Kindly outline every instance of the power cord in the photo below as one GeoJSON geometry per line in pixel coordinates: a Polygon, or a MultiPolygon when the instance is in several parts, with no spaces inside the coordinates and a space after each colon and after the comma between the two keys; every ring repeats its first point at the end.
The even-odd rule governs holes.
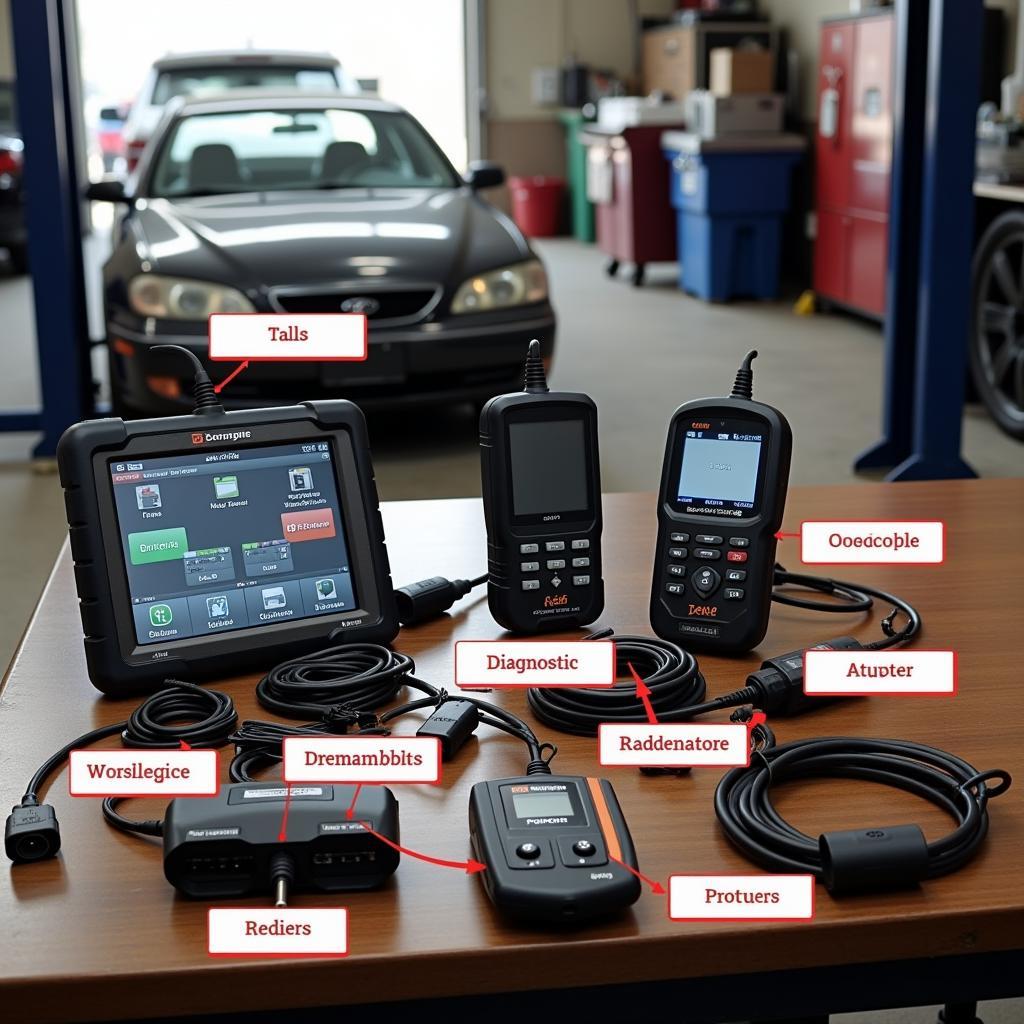
{"type": "MultiPolygon", "coordinates": [[[[578,735],[596,735],[600,722],[647,722],[646,712],[635,693],[635,685],[628,677],[631,667],[650,690],[650,703],[660,722],[685,722],[712,712],[749,705],[771,716],[793,716],[842,698],[807,696],[803,690],[803,648],[768,659],[746,678],[746,686],[706,701],[706,682],[693,655],[671,641],[628,635],[616,636],[611,628],[588,634],[586,640],[613,639],[617,649],[616,675],[625,680],[610,689],[531,688],[526,692],[529,705],[539,719],[556,730],[578,735]]],[[[774,601],[815,611],[852,613],[870,611],[876,598],[892,606],[881,624],[883,638],[864,644],[851,637],[840,637],[815,645],[815,649],[852,650],[882,650],[907,643],[921,630],[921,617],[915,608],[904,599],[872,586],[790,572],[780,565],[775,566],[775,588],[802,588],[829,596],[831,600],[813,600],[777,589],[772,596],[774,601]],[[894,626],[897,615],[906,619],[901,627],[894,626]]]]}
{"type": "Polygon", "coordinates": [[[715,793],[715,812],[727,837],[746,857],[768,871],[811,874],[835,894],[903,886],[954,872],[976,856],[988,830],[987,801],[1007,791],[1012,777],[1003,769],[980,772],[961,758],[937,748],[905,740],[835,737],[803,740],[758,750],[748,767],[732,768],[721,780],[715,793]],[[771,799],[772,788],[793,780],[811,778],[853,778],[895,787],[926,799],[950,815],[958,824],[954,831],[928,844],[918,826],[908,825],[823,834],[817,841],[798,831],[778,814],[771,799]]]}
{"type": "MultiPolygon", "coordinates": [[[[67,760],[72,750],[88,746],[106,737],[120,733],[124,747],[143,749],[176,749],[184,742],[193,747],[212,748],[223,746],[236,727],[237,715],[231,697],[219,691],[204,689],[186,681],[167,679],[165,687],[148,698],[126,720],[89,731],[71,741],[48,758],[33,775],[19,804],[14,807],[6,822],[5,849],[11,861],[35,861],[55,856],[60,847],[59,823],[52,805],[39,803],[39,795],[45,783],[67,760]]],[[[114,827],[126,832],[160,836],[162,823],[158,821],[133,821],[123,817],[115,810],[121,799],[109,798],[103,800],[103,816],[114,827]]]]}
{"type": "MultiPolygon", "coordinates": [[[[589,634],[587,640],[611,639],[615,642],[617,676],[628,677],[631,665],[650,690],[650,702],[660,722],[687,721],[691,716],[691,709],[702,701],[706,693],[706,683],[694,656],[674,643],[660,639],[629,635],[615,636],[610,628],[589,634]]],[[[627,680],[609,688],[529,688],[526,695],[530,708],[542,722],[560,731],[577,735],[594,736],[602,722],[647,722],[646,712],[636,695],[634,682],[627,680]]]]}

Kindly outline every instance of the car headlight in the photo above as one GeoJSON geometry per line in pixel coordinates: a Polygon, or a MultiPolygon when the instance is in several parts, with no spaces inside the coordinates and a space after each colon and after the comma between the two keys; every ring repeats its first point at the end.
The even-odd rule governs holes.
{"type": "Polygon", "coordinates": [[[151,274],[143,274],[132,279],[128,287],[129,302],[133,310],[140,315],[162,319],[202,321],[214,313],[253,313],[256,309],[243,293],[231,287],[202,281],[151,274]]]}
{"type": "Polygon", "coordinates": [[[451,308],[452,314],[459,314],[490,311],[519,305],[540,302],[548,297],[548,287],[546,273],[539,260],[531,260],[476,275],[460,285],[454,297],[451,308]]]}

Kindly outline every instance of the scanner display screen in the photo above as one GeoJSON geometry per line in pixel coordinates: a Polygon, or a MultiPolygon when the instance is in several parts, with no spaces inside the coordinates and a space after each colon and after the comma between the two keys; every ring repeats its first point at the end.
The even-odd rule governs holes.
{"type": "Polygon", "coordinates": [[[570,816],[575,813],[572,802],[568,792],[535,792],[513,795],[512,800],[516,816],[521,819],[560,816],[570,816]]]}
{"type": "Polygon", "coordinates": [[[683,512],[728,517],[740,517],[755,514],[757,507],[759,472],[768,431],[762,423],[730,419],[709,421],[705,419],[684,423],[676,501],[683,512]]]}
{"type": "Polygon", "coordinates": [[[141,645],[164,643],[357,609],[331,445],[321,440],[219,451],[108,462],[137,642],[141,645]]]}
{"type": "Polygon", "coordinates": [[[512,474],[513,511],[516,516],[529,516],[552,513],[583,512],[589,508],[586,439],[583,419],[571,418],[554,420],[514,422],[509,424],[509,444],[512,474]]]}

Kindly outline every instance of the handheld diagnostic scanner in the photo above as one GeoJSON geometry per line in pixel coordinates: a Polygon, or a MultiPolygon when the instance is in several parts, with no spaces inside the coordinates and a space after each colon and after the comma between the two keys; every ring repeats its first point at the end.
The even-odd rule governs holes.
{"type": "Polygon", "coordinates": [[[775,535],[781,526],[788,486],[792,441],[790,426],[780,411],[752,399],[754,350],[742,362],[730,397],[690,401],[675,410],[668,432],[657,508],[658,532],[650,599],[650,621],[655,634],[689,648],[736,655],[754,648],[765,636],[770,610],[777,541],[775,535]]]}
{"type": "Polygon", "coordinates": [[[636,855],[626,822],[610,782],[597,778],[540,774],[478,783],[472,788],[470,803],[470,832],[473,852],[488,868],[479,875],[489,897],[498,909],[515,918],[549,924],[574,924],[613,914],[635,903],[641,893],[636,855]]]}
{"type": "Polygon", "coordinates": [[[484,405],[480,420],[482,488],[488,547],[488,603],[493,618],[513,633],[532,634],[545,630],[570,629],[592,622],[602,613],[604,601],[600,544],[602,521],[596,405],[584,394],[549,391],[537,341],[531,341],[526,363],[524,392],[497,396],[484,405]]]}

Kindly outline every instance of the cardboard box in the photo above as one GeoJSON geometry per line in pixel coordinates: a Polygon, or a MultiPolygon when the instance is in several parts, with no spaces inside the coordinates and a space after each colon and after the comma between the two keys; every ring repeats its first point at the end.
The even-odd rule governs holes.
{"type": "Polygon", "coordinates": [[[738,94],[761,93],[772,93],[774,85],[774,58],[769,50],[716,48],[710,51],[710,92],[719,97],[726,97],[738,94]]]}

